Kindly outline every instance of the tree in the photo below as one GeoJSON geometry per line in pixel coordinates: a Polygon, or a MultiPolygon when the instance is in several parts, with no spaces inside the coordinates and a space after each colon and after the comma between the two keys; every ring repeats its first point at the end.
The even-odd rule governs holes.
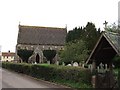
{"type": "Polygon", "coordinates": [[[81,62],[86,60],[88,56],[88,51],[84,41],[80,40],[78,40],[74,43],[70,42],[66,44],[68,45],[65,46],[64,52],[63,50],[60,55],[61,59],[61,61],[66,63],[67,64],[73,62],[71,61],[76,62],[81,62]]]}
{"type": "Polygon", "coordinates": [[[96,25],[91,22],[88,22],[86,26],[84,27],[78,27],[80,28],[75,27],[73,30],[69,31],[66,38],[66,42],[72,42],[70,41],[74,42],[75,40],[79,40],[80,39],[86,42],[86,44],[89,50],[91,51],[95,45],[101,33],[101,31],[99,27],[98,31],[95,26],[96,25]]]}
{"type": "Polygon", "coordinates": [[[96,25],[90,22],[89,21],[84,29],[84,33],[83,40],[87,41],[86,42],[86,44],[89,50],[92,50],[96,43],[100,35],[100,28],[97,30],[95,26],[96,25]]]}
{"type": "Polygon", "coordinates": [[[82,27],[77,28],[76,26],[74,29],[69,31],[66,38],[66,42],[69,42],[80,39],[82,37],[82,33],[83,31],[82,27]]]}

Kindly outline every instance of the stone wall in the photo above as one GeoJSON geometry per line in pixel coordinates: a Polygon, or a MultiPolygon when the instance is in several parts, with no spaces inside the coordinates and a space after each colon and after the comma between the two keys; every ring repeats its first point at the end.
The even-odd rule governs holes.
{"type": "MultiPolygon", "coordinates": [[[[59,50],[64,50],[64,46],[50,45],[24,45],[18,44],[16,47],[16,56],[17,54],[17,50],[23,49],[32,50],[34,51],[32,56],[29,58],[29,62],[32,63],[36,62],[36,56],[38,53],[40,60],[39,62],[42,63],[44,58],[45,58],[43,54],[43,50],[56,50],[56,53],[57,51],[55,58],[54,59],[56,62],[59,58],[58,53],[59,50]]],[[[16,58],[19,62],[19,59],[21,63],[21,60],[17,55],[16,58]]]]}

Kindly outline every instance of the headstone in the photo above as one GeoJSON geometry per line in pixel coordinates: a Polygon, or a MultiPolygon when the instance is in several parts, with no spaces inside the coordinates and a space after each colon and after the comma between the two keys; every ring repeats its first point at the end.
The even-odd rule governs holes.
{"type": "Polygon", "coordinates": [[[105,64],[105,70],[107,70],[107,64],[105,64]]]}
{"type": "Polygon", "coordinates": [[[92,73],[92,64],[89,64],[88,67],[88,69],[90,69],[92,73]]]}
{"type": "Polygon", "coordinates": [[[81,68],[82,65],[80,61],[79,65],[81,68]]]}
{"type": "Polygon", "coordinates": [[[90,64],[90,69],[92,73],[93,68],[92,64],[90,64]]]}
{"type": "Polygon", "coordinates": [[[66,65],[69,66],[73,66],[70,64],[66,65]]]}
{"type": "Polygon", "coordinates": [[[71,66],[73,66],[73,60],[71,63],[71,66]]]}
{"type": "Polygon", "coordinates": [[[115,66],[116,65],[112,64],[112,67],[115,68],[115,66]]]}
{"type": "Polygon", "coordinates": [[[37,64],[37,62],[33,63],[36,64],[37,64]]]}
{"type": "Polygon", "coordinates": [[[62,62],[62,65],[65,66],[65,64],[66,63],[62,62]]]}
{"type": "Polygon", "coordinates": [[[82,68],[84,68],[84,64],[82,64],[82,68]]]}
{"type": "Polygon", "coordinates": [[[73,66],[78,66],[78,64],[79,63],[75,62],[74,61],[73,66]]]}
{"type": "Polygon", "coordinates": [[[59,61],[56,61],[56,65],[59,65],[59,61]]]}
{"type": "Polygon", "coordinates": [[[50,61],[47,61],[47,64],[50,64],[50,61]]]}
{"type": "Polygon", "coordinates": [[[100,63],[100,70],[98,70],[102,73],[104,73],[105,69],[104,68],[104,64],[100,63]]]}
{"type": "Polygon", "coordinates": [[[100,70],[98,65],[97,70],[99,73],[100,71],[98,70],[100,70]]]}
{"type": "Polygon", "coordinates": [[[100,69],[103,69],[104,67],[104,66],[101,62],[100,64],[100,69]]]}

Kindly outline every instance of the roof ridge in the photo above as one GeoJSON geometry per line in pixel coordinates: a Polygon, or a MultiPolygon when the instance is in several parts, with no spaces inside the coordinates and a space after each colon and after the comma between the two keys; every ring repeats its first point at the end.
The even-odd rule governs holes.
{"type": "Polygon", "coordinates": [[[50,27],[40,26],[36,26],[24,25],[19,25],[19,27],[27,27],[40,28],[46,28],[51,29],[49,28],[54,29],[62,29],[62,30],[67,28],[54,27],[50,27]]]}
{"type": "Polygon", "coordinates": [[[111,35],[116,35],[120,36],[120,34],[117,32],[116,32],[104,31],[104,33],[113,34],[111,35]]]}

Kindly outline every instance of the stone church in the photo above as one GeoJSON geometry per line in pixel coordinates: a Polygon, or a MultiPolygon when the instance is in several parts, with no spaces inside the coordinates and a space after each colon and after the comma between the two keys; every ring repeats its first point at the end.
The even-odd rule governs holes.
{"type": "Polygon", "coordinates": [[[32,62],[31,63],[35,62],[40,63],[44,62],[45,56],[43,55],[43,51],[46,50],[55,50],[56,52],[56,54],[53,60],[57,61],[58,59],[59,61],[58,51],[60,50],[64,50],[65,41],[67,33],[67,28],[63,28],[51,27],[47,27],[35,26],[31,26],[19,25],[19,29],[17,41],[16,50],[16,60],[18,60],[18,62],[22,62],[23,60],[19,57],[18,52],[20,50],[31,50],[33,51],[32,55],[28,58],[28,62],[32,62]]]}

